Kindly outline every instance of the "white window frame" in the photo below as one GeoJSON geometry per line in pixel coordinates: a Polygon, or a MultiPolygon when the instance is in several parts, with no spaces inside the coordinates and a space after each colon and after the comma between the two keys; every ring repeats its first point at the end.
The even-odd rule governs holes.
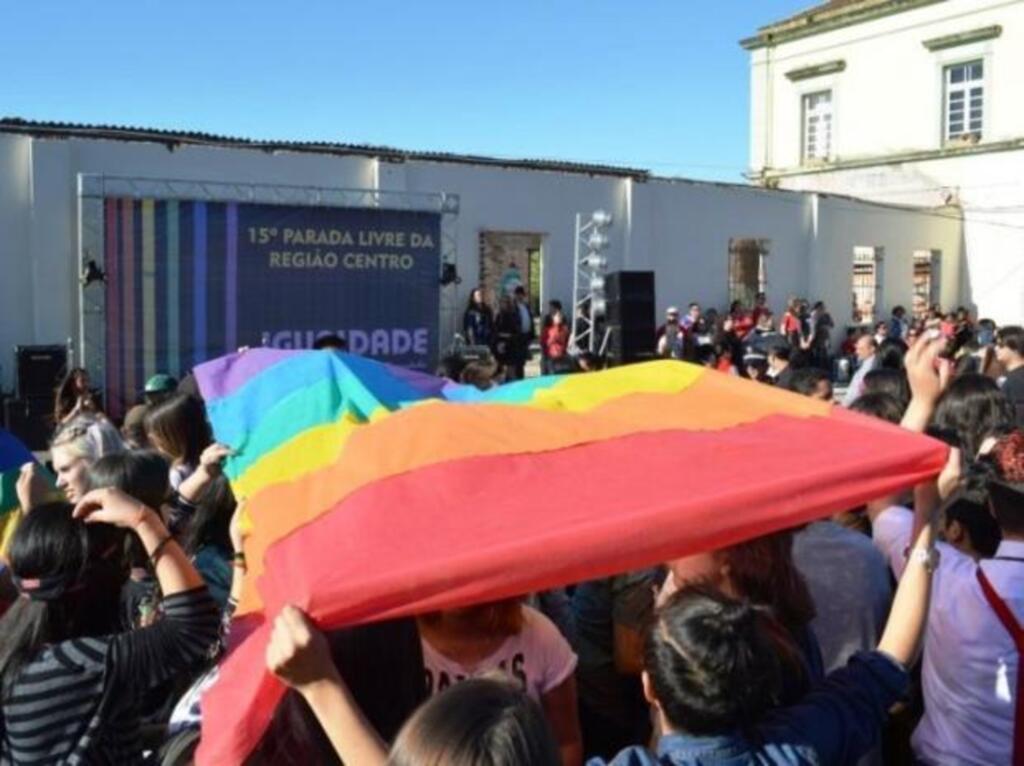
{"type": "Polygon", "coordinates": [[[913,299],[918,296],[916,281],[917,263],[927,263],[929,267],[929,273],[928,296],[922,296],[925,300],[928,308],[941,302],[941,292],[942,288],[941,277],[942,251],[937,249],[925,249],[913,251],[913,282],[912,287],[913,299]]]}
{"type": "MultiPolygon", "coordinates": [[[[857,291],[853,287],[856,267],[870,264],[873,268],[874,283],[873,290],[873,302],[871,306],[871,317],[866,319],[862,316],[853,315],[852,318],[855,324],[871,327],[884,315],[884,271],[883,267],[884,255],[884,247],[878,246],[854,246],[851,264],[850,280],[852,294],[856,299],[857,291]]],[[[857,306],[855,299],[852,307],[856,312],[857,306]]]]}
{"type": "Polygon", "coordinates": [[[988,87],[987,76],[989,69],[989,62],[985,56],[977,56],[942,64],[942,134],[944,143],[957,142],[967,140],[982,140],[986,133],[986,124],[989,119],[987,104],[988,87]],[[951,131],[951,106],[953,97],[957,94],[961,95],[963,103],[962,130],[954,135],[951,131]],[[979,125],[977,129],[971,129],[974,118],[973,99],[975,90],[980,90],[980,103],[978,107],[978,117],[979,125]],[[966,68],[965,79],[959,83],[952,83],[952,77],[954,70],[966,68]],[[966,76],[974,65],[979,65],[982,71],[979,78],[967,80],[966,76]]]}
{"type": "Polygon", "coordinates": [[[812,90],[808,90],[800,94],[801,123],[801,164],[811,164],[819,162],[828,162],[833,158],[835,142],[835,95],[833,87],[822,87],[812,90]],[[820,140],[820,128],[823,123],[821,117],[827,117],[827,145],[823,155],[816,149],[814,155],[810,154],[809,147],[810,126],[812,117],[817,117],[819,121],[815,132],[820,140]],[[821,108],[816,108],[812,111],[809,103],[814,99],[819,99],[823,96],[827,96],[827,109],[821,108]]]}
{"type": "Polygon", "coordinates": [[[755,293],[767,293],[768,283],[768,256],[771,251],[771,239],[752,237],[734,237],[729,240],[727,271],[727,291],[730,304],[736,300],[744,300],[738,295],[740,283],[734,282],[733,257],[739,250],[739,244],[746,242],[756,242],[758,250],[758,283],[755,293]]]}
{"type": "Polygon", "coordinates": [[[950,144],[945,140],[946,132],[945,85],[946,67],[976,60],[983,60],[984,70],[985,100],[984,105],[984,141],[993,141],[1005,137],[997,130],[1002,114],[999,105],[994,97],[993,80],[994,43],[999,40],[987,40],[935,51],[932,55],[934,70],[928,104],[929,117],[934,128],[932,147],[940,149],[950,144]]]}

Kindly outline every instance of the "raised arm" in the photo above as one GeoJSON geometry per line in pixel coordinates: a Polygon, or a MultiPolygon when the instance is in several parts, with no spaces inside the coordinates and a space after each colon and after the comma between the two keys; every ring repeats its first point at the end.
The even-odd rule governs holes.
{"type": "Polygon", "coordinates": [[[210,444],[202,453],[197,469],[187,478],[182,482],[178,489],[178,493],[182,499],[188,503],[194,504],[201,501],[207,487],[222,471],[223,460],[233,454],[233,450],[228,446],[218,443],[210,444]]]}
{"type": "Polygon", "coordinates": [[[927,619],[933,570],[938,566],[938,554],[935,548],[935,532],[940,512],[940,503],[953,495],[960,483],[960,451],[952,448],[945,467],[936,481],[920,485],[916,491],[914,530],[911,538],[913,542],[907,552],[906,563],[890,612],[890,616],[878,648],[906,666],[910,665],[916,658],[927,619]]]}
{"type": "Polygon", "coordinates": [[[387,759],[387,750],[347,688],[330,656],[326,640],[303,612],[294,606],[289,605],[284,607],[276,619],[266,655],[268,668],[284,683],[295,690],[306,700],[341,760],[354,766],[383,766],[387,759]]]}
{"type": "Polygon", "coordinates": [[[193,666],[208,656],[217,639],[218,611],[200,576],[165,526],[157,513],[121,491],[113,489],[99,489],[88,493],[75,508],[74,515],[88,523],[103,522],[134,531],[148,554],[163,595],[163,617],[150,627],[114,635],[111,645],[112,671],[119,685],[137,689],[150,688],[193,666]]]}
{"type": "Polygon", "coordinates": [[[901,422],[901,426],[910,430],[923,433],[929,424],[937,402],[943,390],[948,383],[950,372],[948,360],[940,359],[940,354],[945,347],[946,339],[922,337],[907,352],[904,361],[912,396],[911,401],[901,422]]]}

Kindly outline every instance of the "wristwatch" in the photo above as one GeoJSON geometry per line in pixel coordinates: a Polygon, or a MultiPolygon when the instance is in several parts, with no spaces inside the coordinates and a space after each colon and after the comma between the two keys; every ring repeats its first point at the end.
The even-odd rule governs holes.
{"type": "Polygon", "coordinates": [[[907,556],[909,562],[918,562],[922,564],[926,570],[930,573],[934,572],[938,567],[940,559],[940,553],[933,547],[925,548],[916,547],[909,550],[907,556]]]}

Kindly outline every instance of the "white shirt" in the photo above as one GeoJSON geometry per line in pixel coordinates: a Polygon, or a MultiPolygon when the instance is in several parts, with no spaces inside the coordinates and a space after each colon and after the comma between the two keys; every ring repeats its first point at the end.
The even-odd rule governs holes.
{"type": "Polygon", "coordinates": [[[877,362],[877,356],[873,355],[862,362],[851,379],[848,389],[841,403],[845,407],[849,407],[863,394],[864,384],[864,379],[868,373],[875,369],[877,362]]]}
{"type": "Polygon", "coordinates": [[[521,302],[517,304],[522,334],[529,334],[532,326],[532,318],[529,309],[525,304],[521,302]]]}
{"type": "MultiPolygon", "coordinates": [[[[915,754],[923,763],[987,766],[1010,763],[1013,744],[1015,702],[1017,675],[1019,657],[1012,638],[984,596],[976,575],[979,566],[1020,624],[1024,624],[1024,561],[998,560],[1002,557],[1024,558],[1024,542],[1003,541],[994,558],[979,563],[948,544],[939,543],[940,563],[934,577],[925,643],[922,677],[925,713],[911,740],[915,754]]],[[[874,539],[899,577],[905,565],[904,552],[911,541],[913,512],[901,507],[892,507],[884,511],[873,525],[874,539]]]]}
{"type": "Polygon", "coordinates": [[[426,640],[422,641],[423,656],[429,694],[433,695],[458,682],[498,671],[506,674],[521,685],[524,691],[539,702],[543,695],[559,686],[576,670],[577,658],[568,643],[551,621],[539,611],[523,605],[523,626],[519,633],[511,636],[491,655],[481,660],[473,667],[466,667],[435,650],[426,640]]]}

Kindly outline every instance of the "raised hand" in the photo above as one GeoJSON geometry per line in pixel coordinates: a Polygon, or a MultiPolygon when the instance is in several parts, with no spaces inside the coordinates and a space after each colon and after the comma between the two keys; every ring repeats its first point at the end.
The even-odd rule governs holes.
{"type": "Polygon", "coordinates": [[[266,659],[268,668],[288,686],[300,690],[318,681],[338,678],[337,670],[332,660],[326,638],[299,608],[287,604],[275,619],[272,634],[267,648],[266,659]]]}
{"type": "Polygon", "coordinates": [[[137,500],[118,489],[106,488],[89,491],[77,504],[73,513],[74,518],[83,520],[87,523],[107,523],[122,528],[136,530],[144,521],[156,517],[155,513],[137,500]]]}

